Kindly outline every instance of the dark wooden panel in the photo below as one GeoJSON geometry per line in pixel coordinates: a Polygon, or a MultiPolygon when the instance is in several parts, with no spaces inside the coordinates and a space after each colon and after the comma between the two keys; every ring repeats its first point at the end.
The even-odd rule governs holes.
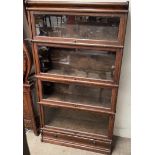
{"type": "Polygon", "coordinates": [[[36,116],[34,112],[34,108],[31,92],[34,87],[34,81],[30,80],[29,81],[29,77],[31,70],[32,63],[31,58],[29,52],[25,43],[23,45],[23,117],[25,125],[25,127],[33,130],[36,135],[38,135],[37,124],[38,123],[37,120],[36,116]]]}
{"type": "Polygon", "coordinates": [[[23,110],[25,127],[32,129],[36,135],[38,135],[37,122],[38,124],[37,119],[34,113],[32,98],[31,93],[31,85],[27,84],[24,84],[23,89],[24,90],[23,95],[23,110]]]}

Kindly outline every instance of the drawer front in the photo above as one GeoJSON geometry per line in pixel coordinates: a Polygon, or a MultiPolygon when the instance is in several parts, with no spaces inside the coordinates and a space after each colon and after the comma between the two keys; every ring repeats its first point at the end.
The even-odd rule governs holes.
{"type": "Polygon", "coordinates": [[[46,137],[50,139],[50,138],[54,139],[61,140],[69,141],[75,143],[79,143],[83,144],[88,145],[99,147],[104,147],[108,149],[112,148],[111,147],[111,141],[106,140],[100,141],[102,140],[93,139],[85,137],[81,137],[76,135],[74,136],[72,135],[55,132],[53,132],[43,131],[42,134],[43,137],[46,137]]]}

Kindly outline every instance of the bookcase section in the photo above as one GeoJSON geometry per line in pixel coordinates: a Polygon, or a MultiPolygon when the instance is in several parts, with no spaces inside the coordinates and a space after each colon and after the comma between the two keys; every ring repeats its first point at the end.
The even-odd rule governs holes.
{"type": "Polygon", "coordinates": [[[129,2],[86,2],[82,1],[76,2],[72,1],[32,0],[27,0],[26,5],[33,50],[33,55],[36,72],[38,96],[38,101],[40,113],[41,126],[40,126],[42,142],[45,142],[88,150],[106,154],[111,154],[111,148],[116,109],[117,96],[119,85],[119,81],[124,44],[129,2]]]}

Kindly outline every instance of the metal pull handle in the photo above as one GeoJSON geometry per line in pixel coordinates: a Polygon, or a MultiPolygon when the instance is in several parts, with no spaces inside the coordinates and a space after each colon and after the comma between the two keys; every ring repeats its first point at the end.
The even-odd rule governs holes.
{"type": "Polygon", "coordinates": [[[96,145],[96,141],[94,139],[90,139],[94,145],[95,143],[96,145]]]}
{"type": "Polygon", "coordinates": [[[97,141],[93,140],[93,144],[96,144],[96,142],[97,141]]]}

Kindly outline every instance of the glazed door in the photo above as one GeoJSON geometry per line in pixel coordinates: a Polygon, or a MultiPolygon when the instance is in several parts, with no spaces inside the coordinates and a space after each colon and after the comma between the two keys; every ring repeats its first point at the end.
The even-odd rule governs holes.
{"type": "Polygon", "coordinates": [[[39,39],[39,37],[48,38],[52,40],[56,40],[59,42],[65,39],[64,41],[67,41],[71,43],[81,43],[94,44],[98,44],[102,45],[103,43],[116,44],[122,44],[122,39],[124,38],[124,34],[125,30],[121,28],[123,24],[125,24],[126,19],[124,15],[122,14],[93,14],[93,15],[88,13],[86,16],[86,14],[78,13],[79,14],[73,13],[66,13],[46,12],[39,13],[41,12],[33,12],[32,16],[33,22],[32,28],[33,32],[33,36],[39,39]]]}
{"type": "Polygon", "coordinates": [[[74,78],[76,77],[78,79],[94,81],[94,80],[99,81],[114,82],[118,82],[117,77],[118,79],[116,72],[120,69],[120,65],[121,61],[118,61],[118,57],[121,53],[120,51],[114,50],[99,50],[87,48],[87,49],[80,47],[81,48],[75,47],[76,48],[67,46],[69,47],[66,48],[54,47],[52,45],[46,46],[47,45],[36,44],[35,49],[35,54],[37,55],[38,59],[36,60],[38,64],[39,68],[38,73],[39,73],[50,76],[59,76],[63,77],[74,78]]]}

